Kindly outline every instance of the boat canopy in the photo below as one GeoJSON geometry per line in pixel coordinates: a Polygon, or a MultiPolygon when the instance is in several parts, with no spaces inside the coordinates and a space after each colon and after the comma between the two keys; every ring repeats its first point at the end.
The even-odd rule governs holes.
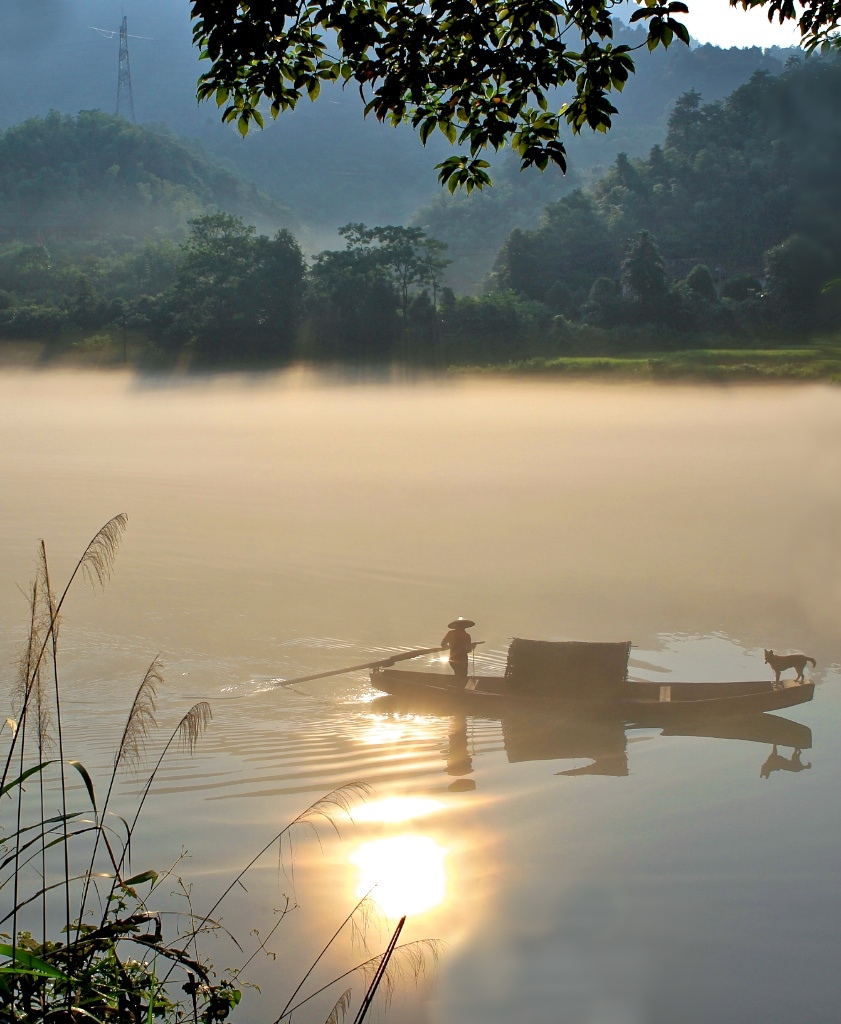
{"type": "Polygon", "coordinates": [[[626,681],[631,642],[602,643],[541,641],[516,638],[510,644],[505,674],[519,693],[532,696],[556,697],[562,695],[568,699],[616,698],[621,695],[626,681]]]}

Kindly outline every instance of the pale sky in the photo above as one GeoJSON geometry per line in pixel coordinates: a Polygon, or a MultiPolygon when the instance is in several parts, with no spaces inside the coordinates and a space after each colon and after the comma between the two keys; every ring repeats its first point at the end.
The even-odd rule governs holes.
{"type": "Polygon", "coordinates": [[[782,27],[776,23],[770,25],[765,9],[747,12],[739,8],[735,9],[730,7],[728,0],[686,0],[691,14],[682,18],[686,23],[695,42],[704,43],[708,42],[718,46],[762,47],[798,45],[799,34],[789,25],[782,27]]]}

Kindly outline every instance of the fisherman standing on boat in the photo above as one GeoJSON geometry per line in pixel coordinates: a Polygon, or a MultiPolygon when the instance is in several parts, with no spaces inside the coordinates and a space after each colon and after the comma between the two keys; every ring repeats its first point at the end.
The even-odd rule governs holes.
{"type": "Polygon", "coordinates": [[[468,669],[468,656],[475,646],[466,628],[475,626],[475,622],[468,619],[460,618],[448,623],[448,631],[441,642],[441,647],[449,650],[449,663],[456,679],[467,679],[468,669]]]}

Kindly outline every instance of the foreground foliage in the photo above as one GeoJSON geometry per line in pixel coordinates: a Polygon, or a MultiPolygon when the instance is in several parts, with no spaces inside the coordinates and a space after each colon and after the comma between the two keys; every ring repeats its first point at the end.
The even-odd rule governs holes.
{"type": "MultiPolygon", "coordinates": [[[[90,1021],[150,1024],[153,1019],[210,1024],[226,1020],[241,1001],[240,971],[259,953],[283,921],[290,906],[242,964],[218,974],[198,949],[198,939],[221,928],[213,916],[247,873],[271,849],[281,856],[284,841],[295,828],[334,821],[367,793],[367,786],[353,782],[322,797],[276,834],[247,863],[204,914],[193,909],[189,888],[171,872],[130,869],[132,845],[140,817],[161,765],[173,746],[191,753],[212,719],[210,704],[201,700],[186,712],[162,746],[130,820],[111,811],[119,771],[140,766],[156,725],[157,693],[163,682],[159,659],[152,660],[133,699],[103,793],[83,764],[65,755],[58,651],[61,614],[73,581],[81,575],[97,586],[107,582],[128,517],[118,514],[93,537],[59,596],[53,592],[45,545],[41,542],[36,575],[29,592],[30,623],[13,695],[15,717],[6,718],[0,730],[7,744],[0,777],[0,885],[4,898],[0,937],[0,1021],[4,1024],[90,1021]],[[176,883],[187,905],[174,914],[168,911],[163,882],[176,883]]],[[[283,1007],[269,1018],[279,1024],[328,988],[358,973],[367,985],[356,1021],[363,1020],[379,986],[393,986],[395,970],[423,971],[428,954],[437,955],[434,943],[397,944],[403,918],[386,950],[312,990],[314,968],[339,935],[365,908],[365,899],[348,914],[283,1007]]],[[[344,989],[328,1018],[335,1024],[344,1018],[351,1004],[351,989],[344,989]]]]}

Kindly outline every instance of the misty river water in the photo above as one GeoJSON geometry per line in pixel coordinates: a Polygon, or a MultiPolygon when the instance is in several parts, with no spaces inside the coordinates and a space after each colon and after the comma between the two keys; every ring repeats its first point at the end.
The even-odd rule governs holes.
{"type": "MultiPolygon", "coordinates": [[[[130,516],[113,577],[103,592],[81,586],[67,601],[62,630],[63,683],[73,755],[103,776],[143,671],[160,651],[166,664],[159,711],[163,734],[202,696],[212,701],[213,721],[192,757],[180,753],[164,762],[134,854],[135,869],[176,867],[160,899],[184,910],[175,877],[182,877],[196,908],[206,907],[272,835],[327,791],[359,779],[373,788],[341,832],[298,830],[290,847],[261,860],[215,914],[246,950],[241,954],[221,931],[201,948],[220,969],[243,962],[260,939],[269,951],[250,960],[239,1021],[273,1022],[325,941],[370,887],[380,909],[367,920],[370,956],[383,948],[399,914],[410,915],[402,939],[443,939],[438,965],[398,985],[384,1019],[433,1024],[741,1024],[837,1020],[839,996],[841,697],[838,636],[841,611],[841,391],[831,387],[732,388],[472,380],[376,382],[285,375],[172,379],[111,373],[0,372],[0,658],[9,681],[27,623],[23,590],[33,574],[37,539],[45,538],[54,579],[63,581],[96,529],[118,511],[130,516]],[[476,671],[502,671],[509,637],[631,641],[634,679],[768,679],[762,648],[803,651],[817,660],[815,701],[778,714],[766,727],[689,736],[617,726],[595,736],[578,724],[443,717],[383,711],[364,671],[284,689],[277,681],[438,643],[450,618],[475,618],[476,671]],[[295,907],[269,938],[287,900],[295,907]]],[[[302,990],[302,996],[369,955],[359,940],[337,943],[302,990]]],[[[343,989],[340,983],[295,1014],[295,1021],[323,1021],[343,989]]],[[[127,775],[114,810],[128,814],[141,784],[127,775]]]]}

